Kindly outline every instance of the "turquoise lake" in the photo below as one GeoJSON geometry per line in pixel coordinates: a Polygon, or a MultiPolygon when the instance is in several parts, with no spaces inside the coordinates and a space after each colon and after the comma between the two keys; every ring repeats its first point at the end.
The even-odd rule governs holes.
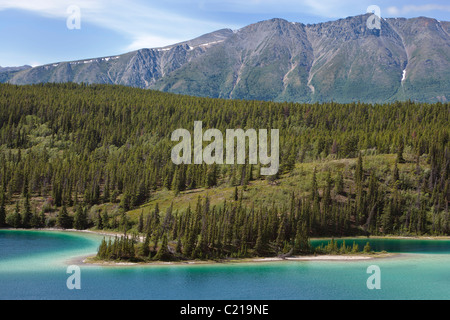
{"type": "MultiPolygon", "coordinates": [[[[100,299],[215,300],[274,300],[341,299],[450,299],[450,240],[382,239],[356,239],[361,248],[368,240],[374,250],[401,253],[395,257],[371,260],[349,261],[294,261],[230,264],[142,266],[118,266],[110,267],[79,264],[81,268],[81,290],[69,290],[66,285],[68,265],[80,263],[78,257],[95,254],[102,237],[94,234],[73,232],[0,230],[0,299],[100,299]],[[369,290],[366,285],[368,277],[367,268],[372,265],[380,266],[381,273],[381,290],[369,290]]],[[[351,245],[354,241],[346,238],[346,244],[351,245]]],[[[313,241],[313,245],[318,245],[320,241],[313,241]]]]}

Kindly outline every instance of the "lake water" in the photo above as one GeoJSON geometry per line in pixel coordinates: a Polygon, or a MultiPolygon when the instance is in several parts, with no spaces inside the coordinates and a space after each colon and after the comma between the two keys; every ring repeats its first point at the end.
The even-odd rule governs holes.
{"type": "MultiPolygon", "coordinates": [[[[154,266],[116,266],[112,267],[85,265],[81,264],[81,290],[69,290],[66,285],[68,264],[77,264],[73,259],[80,256],[94,255],[102,237],[94,234],[70,232],[0,230],[0,299],[101,299],[214,300],[284,300],[319,299],[450,299],[450,240],[369,239],[371,246],[375,249],[403,253],[392,258],[356,261],[294,261],[230,264],[154,266]],[[367,268],[372,265],[380,266],[381,273],[381,290],[368,290],[366,283],[368,277],[367,268]]],[[[368,239],[358,239],[361,249],[368,239]]],[[[346,244],[351,245],[354,241],[347,239],[346,244]]],[[[319,241],[312,241],[316,246],[319,241]]]]}

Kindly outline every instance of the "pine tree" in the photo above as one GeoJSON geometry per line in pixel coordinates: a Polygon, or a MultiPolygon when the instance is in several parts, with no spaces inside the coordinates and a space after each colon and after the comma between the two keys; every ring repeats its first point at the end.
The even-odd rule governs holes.
{"type": "MultiPolygon", "coordinates": [[[[102,222],[103,230],[106,229],[110,228],[110,223],[108,213],[106,209],[105,207],[101,216],[102,222]]],[[[87,208],[86,207],[84,214],[84,215],[87,219],[87,215],[86,212],[87,208]]]]}
{"type": "Polygon", "coordinates": [[[29,228],[31,227],[31,223],[32,213],[29,198],[29,196],[27,192],[24,203],[24,211],[22,220],[22,224],[23,228],[29,228]]]}
{"type": "Polygon", "coordinates": [[[217,185],[217,168],[215,164],[211,164],[213,165],[208,166],[207,172],[207,176],[206,180],[207,180],[206,186],[209,188],[213,187],[217,185]]]}
{"type": "Polygon", "coordinates": [[[352,253],[354,254],[359,253],[359,248],[358,244],[355,243],[357,242],[353,242],[353,244],[351,252],[352,253]]]}
{"type": "Polygon", "coordinates": [[[104,228],[102,216],[100,213],[100,211],[97,212],[96,223],[96,227],[98,230],[102,230],[104,228]]]}
{"type": "Polygon", "coordinates": [[[39,228],[43,227],[43,224],[41,224],[41,220],[37,212],[36,208],[34,208],[34,212],[31,219],[31,223],[30,223],[32,228],[39,228]]]}
{"type": "Polygon", "coordinates": [[[233,197],[234,201],[238,201],[239,198],[238,193],[238,187],[236,186],[234,190],[233,197]]]}
{"type": "Polygon", "coordinates": [[[110,190],[110,181],[109,176],[106,180],[106,181],[103,194],[103,202],[105,203],[109,202],[111,197],[110,190]]]}
{"type": "Polygon", "coordinates": [[[97,257],[101,259],[105,259],[107,258],[107,254],[108,246],[106,242],[105,238],[103,238],[101,243],[98,249],[97,256],[97,257]]]}
{"type": "Polygon", "coordinates": [[[367,242],[363,250],[364,253],[368,253],[372,252],[372,249],[369,242],[367,242]]]}
{"type": "Polygon", "coordinates": [[[171,188],[176,196],[180,193],[181,189],[180,182],[181,184],[181,175],[179,172],[179,171],[178,167],[176,167],[171,186],[171,188]]]}
{"type": "Polygon", "coordinates": [[[14,212],[8,216],[7,216],[6,220],[7,224],[11,225],[13,228],[17,228],[21,227],[21,223],[22,221],[20,213],[19,202],[16,202],[16,206],[14,212]]]}
{"type": "Polygon", "coordinates": [[[336,192],[337,194],[342,195],[344,192],[344,179],[342,171],[339,171],[338,174],[336,181],[336,186],[335,184],[336,192]]]}
{"type": "Polygon", "coordinates": [[[280,224],[279,225],[277,233],[276,244],[279,250],[286,239],[286,218],[283,214],[283,217],[280,224]]]}
{"type": "Polygon", "coordinates": [[[180,238],[178,238],[176,247],[175,251],[177,254],[181,254],[182,252],[182,243],[180,238]]]}
{"type": "Polygon", "coordinates": [[[316,168],[314,168],[312,179],[311,188],[311,200],[313,201],[317,200],[319,196],[317,180],[316,173],[316,168]]]}
{"type": "Polygon", "coordinates": [[[405,160],[403,156],[404,149],[404,145],[403,140],[401,137],[400,140],[397,151],[397,162],[400,163],[405,163],[405,160]]]}
{"type": "Polygon", "coordinates": [[[333,181],[331,177],[331,173],[329,170],[326,178],[326,182],[327,184],[324,191],[323,196],[322,202],[326,210],[328,210],[328,209],[331,204],[332,198],[331,200],[331,195],[332,185],[333,181]]]}
{"type": "Polygon", "coordinates": [[[122,197],[121,201],[120,202],[120,207],[125,211],[129,211],[131,207],[130,208],[131,201],[131,197],[129,193],[127,192],[125,192],[122,197]]]}
{"type": "Polygon", "coordinates": [[[363,163],[362,155],[361,152],[359,152],[358,159],[356,167],[355,176],[355,180],[357,185],[362,184],[364,176],[363,163]]]}
{"type": "Polygon", "coordinates": [[[150,235],[151,234],[147,233],[143,244],[142,243],[140,251],[139,253],[142,257],[146,258],[149,256],[150,252],[150,235]]]}
{"type": "Polygon", "coordinates": [[[157,253],[153,259],[155,260],[162,261],[169,261],[171,260],[171,256],[168,247],[168,241],[167,234],[164,234],[161,246],[157,253]]]}
{"type": "Polygon", "coordinates": [[[138,232],[138,233],[142,233],[144,228],[144,224],[143,211],[141,211],[141,213],[139,217],[138,226],[137,228],[138,232]]]}
{"type": "Polygon", "coordinates": [[[304,222],[299,221],[297,224],[296,232],[294,242],[293,254],[305,254],[310,252],[311,251],[310,246],[306,223],[304,222]]]}
{"type": "Polygon", "coordinates": [[[87,228],[87,218],[85,215],[85,213],[82,207],[79,205],[76,209],[75,215],[74,218],[74,228],[78,230],[83,230],[87,228]]]}
{"type": "Polygon", "coordinates": [[[57,220],[57,224],[60,228],[65,229],[70,229],[73,227],[72,223],[72,219],[69,215],[67,209],[65,205],[63,205],[58,215],[57,220]]]}
{"type": "Polygon", "coordinates": [[[262,256],[266,254],[267,252],[268,241],[264,230],[263,227],[263,222],[261,221],[259,222],[257,238],[255,245],[255,251],[258,255],[262,256]]]}
{"type": "Polygon", "coordinates": [[[392,179],[394,187],[395,187],[399,184],[397,183],[400,179],[398,165],[398,158],[397,161],[396,160],[393,172],[392,179]]]}
{"type": "Polygon", "coordinates": [[[45,212],[43,211],[41,211],[39,215],[39,226],[44,227],[46,226],[46,219],[45,212]]]}
{"type": "Polygon", "coordinates": [[[120,227],[121,229],[124,233],[126,235],[129,228],[129,222],[128,217],[125,211],[121,215],[120,227]]]}
{"type": "Polygon", "coordinates": [[[6,210],[5,205],[6,203],[5,198],[5,194],[3,190],[2,191],[0,201],[0,227],[2,227],[6,226],[6,210]]]}

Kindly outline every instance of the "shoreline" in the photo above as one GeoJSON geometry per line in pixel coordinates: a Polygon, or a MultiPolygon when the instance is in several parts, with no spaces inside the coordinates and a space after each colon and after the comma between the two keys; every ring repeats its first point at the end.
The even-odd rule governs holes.
{"type": "MultiPolygon", "coordinates": [[[[367,254],[362,253],[356,254],[334,255],[315,255],[282,257],[260,257],[236,259],[234,258],[218,260],[195,260],[173,261],[166,262],[164,261],[139,262],[109,261],[94,260],[96,256],[88,255],[73,257],[66,261],[68,265],[73,264],[80,264],[90,266],[116,266],[120,267],[127,266],[161,266],[168,265],[172,266],[181,265],[198,265],[227,264],[254,263],[275,262],[298,261],[326,261],[347,262],[368,260],[392,258],[402,255],[402,253],[376,252],[377,253],[367,254]]],[[[0,228],[0,230],[38,231],[44,231],[67,232],[91,234],[101,236],[115,237],[124,235],[123,233],[111,231],[84,230],[53,228],[31,229],[0,228]]],[[[370,239],[400,239],[423,240],[450,240],[450,236],[395,236],[390,235],[386,236],[378,236],[368,237],[364,236],[348,237],[334,237],[333,240],[358,239],[366,239],[370,242],[370,239]]],[[[331,240],[331,237],[323,238],[311,238],[312,241],[331,240]]],[[[142,235],[139,239],[143,240],[142,235]]]]}
{"type": "Polygon", "coordinates": [[[400,253],[373,253],[375,254],[335,255],[319,255],[297,256],[293,256],[284,258],[276,257],[260,257],[236,259],[208,260],[196,260],[174,261],[162,261],[140,262],[130,262],[95,260],[95,256],[86,256],[70,261],[89,266],[102,266],[113,267],[136,266],[146,267],[155,266],[176,266],[199,265],[216,265],[239,264],[264,263],[275,262],[308,261],[329,261],[342,262],[365,261],[379,259],[384,259],[396,257],[403,255],[400,253]]]}

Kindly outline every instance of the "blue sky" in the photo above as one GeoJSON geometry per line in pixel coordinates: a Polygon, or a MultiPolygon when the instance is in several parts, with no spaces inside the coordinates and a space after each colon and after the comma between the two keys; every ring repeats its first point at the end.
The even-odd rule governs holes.
{"type": "Polygon", "coordinates": [[[223,28],[238,29],[251,23],[273,18],[283,18],[293,22],[312,23],[323,22],[365,13],[370,4],[380,6],[382,17],[410,17],[424,16],[450,21],[450,4],[448,0],[421,1],[417,0],[339,0],[294,0],[171,0],[157,1],[129,0],[125,1],[113,0],[0,0],[0,66],[39,65],[56,62],[114,55],[142,48],[150,48],[163,46],[186,40],[223,28]],[[80,29],[69,29],[66,24],[70,14],[67,9],[73,5],[80,9],[80,29]]]}

